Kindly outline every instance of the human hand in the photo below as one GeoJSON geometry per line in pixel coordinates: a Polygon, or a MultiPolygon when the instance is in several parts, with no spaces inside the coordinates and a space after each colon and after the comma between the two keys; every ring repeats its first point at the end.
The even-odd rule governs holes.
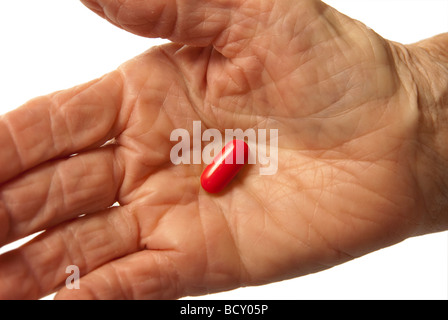
{"type": "MultiPolygon", "coordinates": [[[[176,9],[167,4],[162,17],[158,16],[158,8],[167,2],[147,1],[146,8],[122,7],[117,17],[113,0],[105,10],[110,20],[142,35],[168,37],[172,40],[201,47],[191,47],[172,44],[151,50],[99,80],[83,86],[37,99],[0,119],[4,152],[0,155],[1,199],[0,218],[8,222],[0,232],[4,244],[40,229],[49,229],[27,246],[0,257],[1,295],[20,298],[41,296],[64,284],[66,265],[74,264],[82,268],[81,290],[61,290],[58,298],[171,298],[269,282],[323,269],[419,233],[430,232],[428,217],[440,217],[428,208],[428,183],[420,170],[429,166],[422,160],[421,117],[408,65],[399,58],[409,49],[387,42],[360,24],[315,1],[276,2],[274,8],[259,8],[260,2],[246,1],[238,9],[223,5],[224,10],[196,4],[180,9],[176,29],[170,14],[176,9]],[[248,167],[225,193],[213,197],[200,189],[198,179],[204,165],[173,166],[169,158],[171,130],[184,127],[190,129],[193,120],[200,120],[205,128],[273,128],[279,130],[279,167],[276,176],[259,176],[258,164],[248,167]],[[121,207],[107,208],[117,200],[121,207]],[[116,139],[107,146],[99,147],[112,138],[116,139]],[[71,220],[80,214],[87,216],[71,220]]],[[[439,229],[447,225],[438,222],[439,229]]]]}

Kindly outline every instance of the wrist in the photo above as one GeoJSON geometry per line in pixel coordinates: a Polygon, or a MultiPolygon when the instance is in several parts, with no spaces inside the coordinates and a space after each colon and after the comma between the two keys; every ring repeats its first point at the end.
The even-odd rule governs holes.
{"type": "Polygon", "coordinates": [[[422,213],[422,227],[417,233],[426,233],[448,230],[448,56],[446,48],[448,48],[448,33],[411,45],[405,46],[396,44],[397,69],[404,75],[405,80],[401,82],[410,96],[410,102],[416,106],[418,117],[415,134],[416,140],[416,150],[414,168],[414,173],[422,199],[420,201],[422,213]]]}

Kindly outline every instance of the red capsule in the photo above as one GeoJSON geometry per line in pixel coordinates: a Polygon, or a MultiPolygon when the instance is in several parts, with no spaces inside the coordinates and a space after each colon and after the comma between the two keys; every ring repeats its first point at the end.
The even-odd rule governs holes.
{"type": "Polygon", "coordinates": [[[201,175],[201,185],[208,193],[217,193],[224,189],[248,161],[249,155],[249,148],[245,141],[239,140],[233,140],[228,143],[206,168],[201,175]]]}

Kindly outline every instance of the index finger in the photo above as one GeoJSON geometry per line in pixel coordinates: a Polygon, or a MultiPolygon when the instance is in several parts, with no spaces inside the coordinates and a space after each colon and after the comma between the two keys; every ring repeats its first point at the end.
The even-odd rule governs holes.
{"type": "Polygon", "coordinates": [[[73,88],[57,92],[31,100],[22,106],[0,117],[0,184],[37,165],[53,158],[68,156],[88,148],[101,145],[115,136],[120,130],[119,114],[122,100],[122,81],[118,72],[113,72],[101,78],[73,88]]]}

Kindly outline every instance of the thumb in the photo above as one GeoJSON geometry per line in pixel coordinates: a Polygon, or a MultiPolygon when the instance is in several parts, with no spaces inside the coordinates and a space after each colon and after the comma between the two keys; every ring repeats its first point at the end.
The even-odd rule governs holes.
{"type": "Polygon", "coordinates": [[[242,0],[141,0],[130,1],[114,0],[80,0],[88,8],[117,26],[128,31],[141,36],[156,38],[158,37],[168,39],[175,42],[198,46],[207,46],[219,40],[232,23],[232,16],[239,6],[242,0]]]}
{"type": "Polygon", "coordinates": [[[415,45],[425,49],[428,53],[436,59],[444,63],[448,64],[448,33],[443,33],[433,37],[423,40],[415,44],[415,45]]]}

